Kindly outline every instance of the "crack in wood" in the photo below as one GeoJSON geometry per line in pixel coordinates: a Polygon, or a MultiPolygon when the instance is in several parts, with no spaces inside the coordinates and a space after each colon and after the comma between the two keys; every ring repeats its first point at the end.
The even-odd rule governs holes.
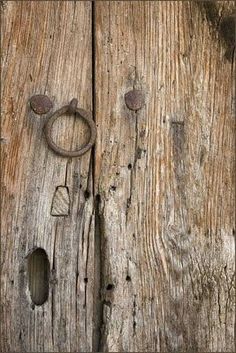
{"type": "Polygon", "coordinates": [[[104,266],[102,252],[102,239],[104,232],[103,228],[104,226],[104,222],[102,214],[101,205],[101,196],[98,194],[95,199],[95,205],[94,209],[95,215],[95,243],[94,247],[95,251],[94,258],[94,311],[93,342],[93,351],[100,352],[102,351],[103,341],[103,328],[104,324],[103,319],[103,309],[104,303],[101,296],[102,287],[104,283],[103,266],[104,266]]]}
{"type": "Polygon", "coordinates": [[[181,197],[183,204],[184,207],[186,207],[186,199],[185,168],[185,162],[186,164],[185,157],[186,153],[185,149],[186,147],[185,142],[186,142],[184,122],[182,121],[172,121],[171,123],[171,127],[173,142],[173,152],[174,170],[176,181],[176,183],[177,189],[181,197]]]}
{"type": "Polygon", "coordinates": [[[136,295],[134,295],[133,304],[133,310],[132,314],[133,318],[133,336],[137,335],[136,334],[136,328],[137,324],[136,315],[136,309],[137,305],[136,300],[136,295]]]}

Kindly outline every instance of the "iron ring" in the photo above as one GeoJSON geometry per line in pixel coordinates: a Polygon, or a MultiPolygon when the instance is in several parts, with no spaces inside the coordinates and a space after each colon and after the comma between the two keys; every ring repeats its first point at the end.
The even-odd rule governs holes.
{"type": "Polygon", "coordinates": [[[48,119],[45,124],[44,129],[45,136],[48,144],[51,149],[57,154],[64,157],[79,157],[83,155],[90,149],[91,149],[95,142],[96,138],[96,126],[94,122],[91,117],[91,114],[80,108],[77,108],[77,100],[73,99],[69,105],[64,106],[52,114],[48,119]],[[69,151],[60,147],[53,141],[52,136],[52,128],[53,124],[57,118],[66,113],[78,115],[80,117],[86,122],[90,129],[90,138],[87,144],[79,149],[75,151],[69,151]]]}

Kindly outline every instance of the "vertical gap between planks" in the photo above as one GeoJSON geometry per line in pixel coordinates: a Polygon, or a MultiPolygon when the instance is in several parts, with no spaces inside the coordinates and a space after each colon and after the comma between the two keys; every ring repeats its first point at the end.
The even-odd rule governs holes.
{"type": "MultiPolygon", "coordinates": [[[[101,293],[101,282],[102,278],[101,267],[101,238],[99,212],[99,204],[98,199],[96,196],[95,174],[96,152],[96,144],[92,150],[92,162],[93,184],[94,215],[95,219],[94,242],[94,277],[93,310],[93,327],[92,348],[93,352],[99,352],[101,343],[102,312],[101,293]]],[[[92,102],[93,120],[95,121],[96,127],[98,127],[96,117],[96,5],[95,1],[92,1],[92,19],[91,23],[92,27],[91,31],[92,33],[92,102]]]]}

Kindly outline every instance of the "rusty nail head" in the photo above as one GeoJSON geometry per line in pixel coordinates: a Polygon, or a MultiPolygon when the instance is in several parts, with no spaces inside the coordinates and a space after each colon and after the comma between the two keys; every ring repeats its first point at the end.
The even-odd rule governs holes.
{"type": "Polygon", "coordinates": [[[42,95],[38,94],[40,95],[35,95],[30,98],[30,104],[31,108],[35,113],[40,115],[45,114],[51,110],[53,106],[53,104],[49,97],[45,95],[42,95]]]}
{"type": "Polygon", "coordinates": [[[130,110],[136,111],[142,108],[145,102],[145,98],[143,93],[141,90],[133,89],[125,94],[125,102],[127,106],[130,110]]]}

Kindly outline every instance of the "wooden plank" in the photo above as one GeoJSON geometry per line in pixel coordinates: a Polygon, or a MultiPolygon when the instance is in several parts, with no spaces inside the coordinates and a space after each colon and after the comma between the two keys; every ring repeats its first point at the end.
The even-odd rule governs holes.
{"type": "MultiPolygon", "coordinates": [[[[234,80],[234,62],[231,57],[225,56],[227,48],[219,32],[210,25],[206,15],[196,2],[182,1],[99,1],[95,3],[96,42],[96,120],[98,127],[96,158],[95,181],[99,214],[96,227],[101,242],[102,332],[99,345],[100,351],[119,352],[165,352],[169,351],[234,352],[234,246],[235,202],[234,198],[235,176],[235,148],[232,89],[234,80]],[[145,93],[145,106],[136,112],[127,109],[123,96],[133,88],[140,89],[145,93]]],[[[219,12],[224,19],[224,11],[232,7],[232,2],[225,1],[219,12]]]]}
{"type": "MultiPolygon", "coordinates": [[[[92,111],[92,61],[91,2],[59,1],[10,1],[3,4],[2,19],[2,31],[3,35],[2,48],[3,65],[2,76],[2,156],[3,178],[2,240],[1,253],[2,264],[1,327],[1,352],[61,352],[92,351],[93,287],[93,257],[94,235],[93,197],[91,191],[90,151],[80,159],[68,159],[55,155],[47,146],[43,132],[43,126],[47,116],[38,116],[29,109],[28,100],[33,94],[47,94],[53,101],[55,110],[68,103],[73,97],[78,98],[80,107],[92,111]],[[32,303],[28,283],[27,255],[37,248],[45,249],[50,265],[49,298],[42,306],[32,303]],[[65,188],[69,195],[54,193],[65,188]],[[64,198],[64,204],[57,204],[64,198]]],[[[63,117],[56,122],[53,131],[55,141],[63,147],[74,149],[85,141],[86,129],[79,119],[63,117]]],[[[45,293],[35,293],[42,284],[45,269],[38,280],[34,279],[43,259],[39,257],[29,263],[33,295],[38,303],[44,300],[45,293]]]]}

